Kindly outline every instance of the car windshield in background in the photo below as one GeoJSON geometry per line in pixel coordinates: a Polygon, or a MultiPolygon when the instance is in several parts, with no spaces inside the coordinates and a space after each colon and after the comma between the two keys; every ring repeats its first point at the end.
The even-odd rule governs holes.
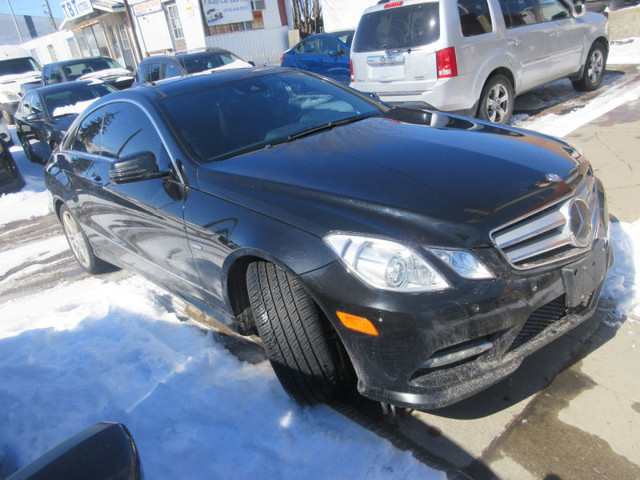
{"type": "Polygon", "coordinates": [[[96,99],[118,90],[107,84],[97,83],[98,84],[81,85],[48,92],[43,92],[42,96],[46,107],[50,114],[53,118],[80,113],[91,103],[96,99]]]}
{"type": "Polygon", "coordinates": [[[428,44],[438,40],[440,35],[439,16],[439,2],[426,3],[392,8],[369,13],[363,16],[359,24],[353,48],[354,52],[365,52],[396,49],[408,49],[428,44]]]}
{"type": "Polygon", "coordinates": [[[291,140],[327,128],[381,114],[381,110],[368,101],[344,89],[305,74],[297,72],[284,72],[277,74],[254,77],[231,83],[221,84],[211,89],[192,91],[162,99],[161,103],[176,129],[201,161],[215,161],[291,140]]]}
{"type": "Polygon", "coordinates": [[[328,34],[336,38],[342,42],[350,48],[353,40],[353,38],[355,30],[350,30],[348,31],[330,33],[328,34]]]}
{"type": "Polygon", "coordinates": [[[4,60],[0,60],[0,75],[7,75],[18,74],[35,71],[40,71],[40,68],[37,64],[32,58],[28,57],[19,58],[4,60]]]}
{"type": "Polygon", "coordinates": [[[229,52],[209,52],[196,54],[180,56],[179,59],[188,74],[202,72],[206,70],[214,69],[240,60],[240,58],[229,52]]]}
{"type": "Polygon", "coordinates": [[[93,59],[89,59],[81,62],[70,64],[65,64],[63,68],[69,80],[75,80],[79,78],[83,75],[97,71],[115,68],[124,68],[109,58],[97,58],[93,59]]]}

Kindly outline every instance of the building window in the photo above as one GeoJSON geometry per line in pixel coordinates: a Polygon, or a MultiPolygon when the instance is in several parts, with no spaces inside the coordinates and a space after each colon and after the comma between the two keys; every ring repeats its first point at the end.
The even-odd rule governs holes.
{"type": "Polygon", "coordinates": [[[253,0],[252,3],[252,8],[254,11],[257,10],[264,10],[266,9],[265,4],[265,0],[253,0]]]}
{"type": "Polygon", "coordinates": [[[169,18],[169,22],[173,33],[173,38],[178,39],[184,38],[184,35],[179,16],[177,8],[175,4],[167,6],[167,10],[169,18]]]}

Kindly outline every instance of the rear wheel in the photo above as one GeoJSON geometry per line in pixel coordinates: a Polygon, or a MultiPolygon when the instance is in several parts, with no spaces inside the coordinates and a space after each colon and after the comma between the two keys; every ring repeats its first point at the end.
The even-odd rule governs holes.
{"type": "Polygon", "coordinates": [[[514,93],[511,81],[505,75],[497,74],[489,78],[483,89],[480,100],[477,114],[478,118],[496,123],[504,124],[508,123],[512,115],[514,104],[514,93]]]}
{"type": "Polygon", "coordinates": [[[84,232],[68,208],[64,204],[60,209],[60,219],[66,237],[70,247],[76,259],[82,268],[89,273],[95,274],[103,271],[110,265],[96,257],[89,241],[84,232]]]}
{"type": "Polygon", "coordinates": [[[35,162],[34,155],[31,146],[28,141],[23,137],[25,136],[20,135],[19,138],[20,141],[25,155],[30,161],[35,162]]]}
{"type": "Polygon", "coordinates": [[[315,303],[294,277],[272,263],[264,262],[255,262],[249,266],[246,276],[251,305],[254,315],[256,326],[269,359],[275,372],[286,391],[299,403],[312,404],[329,400],[345,389],[349,385],[350,376],[341,361],[340,346],[337,339],[332,339],[330,327],[323,319],[315,303]]]}
{"type": "Polygon", "coordinates": [[[581,78],[572,82],[574,88],[579,91],[591,91],[597,89],[602,82],[604,76],[606,64],[606,50],[602,43],[598,42],[593,45],[589,51],[583,73],[581,78]]]}

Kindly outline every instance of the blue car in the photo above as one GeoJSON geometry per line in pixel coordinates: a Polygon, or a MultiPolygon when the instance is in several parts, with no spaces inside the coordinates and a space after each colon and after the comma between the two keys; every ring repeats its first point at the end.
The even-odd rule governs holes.
{"type": "Polygon", "coordinates": [[[310,71],[327,77],[346,85],[350,84],[350,48],[355,30],[313,35],[301,41],[282,55],[281,66],[310,71]]]}

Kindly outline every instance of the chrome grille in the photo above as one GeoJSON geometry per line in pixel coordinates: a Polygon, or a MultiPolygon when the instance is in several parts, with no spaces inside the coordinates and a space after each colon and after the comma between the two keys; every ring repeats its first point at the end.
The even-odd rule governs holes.
{"type": "Polygon", "coordinates": [[[588,249],[593,241],[597,230],[598,198],[595,178],[589,174],[574,195],[501,227],[493,231],[491,235],[495,245],[508,261],[517,268],[522,269],[532,268],[576,255],[588,249]]]}

